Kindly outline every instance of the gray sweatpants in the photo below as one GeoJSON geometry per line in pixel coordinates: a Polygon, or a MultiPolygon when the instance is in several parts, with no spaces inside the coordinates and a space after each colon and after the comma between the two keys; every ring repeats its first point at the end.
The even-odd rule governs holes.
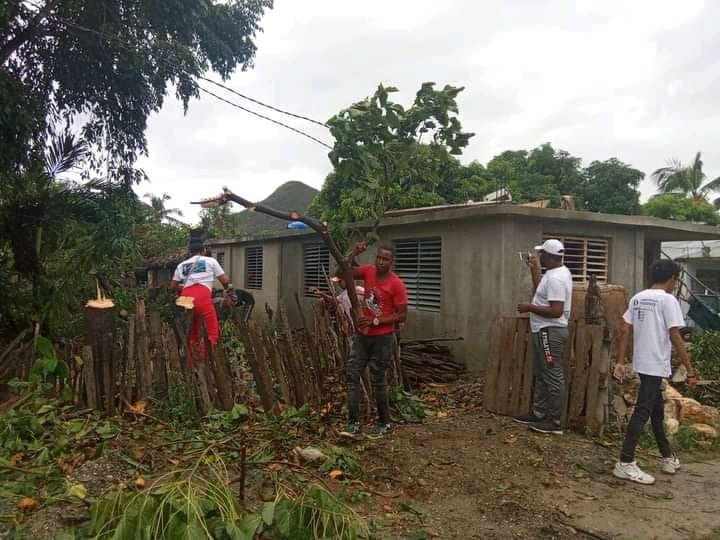
{"type": "Polygon", "coordinates": [[[565,402],[566,387],[564,377],[564,351],[568,337],[568,327],[544,327],[539,332],[533,333],[535,353],[534,377],[535,381],[532,411],[536,417],[549,420],[559,425],[561,421],[563,409],[565,402]]]}

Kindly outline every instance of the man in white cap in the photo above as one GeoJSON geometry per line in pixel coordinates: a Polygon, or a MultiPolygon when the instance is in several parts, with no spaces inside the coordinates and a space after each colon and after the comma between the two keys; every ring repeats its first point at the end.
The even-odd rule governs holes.
{"type": "Polygon", "coordinates": [[[564,376],[563,354],[568,337],[568,324],[571,308],[573,283],[571,273],[563,264],[564,246],[558,239],[550,239],[534,249],[539,253],[539,261],[534,255],[528,258],[535,293],[531,303],[520,303],[517,308],[519,313],[529,313],[531,330],[535,347],[535,380],[533,404],[529,414],[513,418],[516,422],[528,425],[533,430],[541,433],[562,434],[561,421],[566,392],[564,376]],[[541,275],[541,266],[546,269],[545,274],[541,275]]]}

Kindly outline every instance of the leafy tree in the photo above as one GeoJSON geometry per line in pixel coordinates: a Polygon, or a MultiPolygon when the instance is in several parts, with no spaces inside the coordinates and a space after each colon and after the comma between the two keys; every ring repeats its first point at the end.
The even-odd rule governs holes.
{"type": "Polygon", "coordinates": [[[337,224],[345,224],[364,219],[378,219],[388,209],[437,204],[447,201],[437,189],[459,163],[452,156],[460,154],[474,134],[463,131],[459,119],[456,97],[463,89],[447,85],[441,90],[436,90],[433,83],[423,83],[411,107],[406,108],[390,99],[396,88],[379,86],[373,96],[350,106],[327,121],[336,142],[328,156],[335,170],[327,177],[323,189],[311,206],[310,213],[337,224]]]}
{"type": "Polygon", "coordinates": [[[559,207],[562,195],[573,195],[578,197],[577,206],[582,207],[581,191],[582,177],[580,166],[581,160],[562,150],[555,150],[549,142],[529,152],[524,150],[516,151],[506,151],[495,157],[488,163],[487,170],[490,179],[497,187],[504,186],[509,189],[515,201],[526,202],[549,198],[551,207],[559,207]]]}
{"type": "Polygon", "coordinates": [[[158,223],[168,222],[178,225],[184,223],[178,219],[174,216],[182,217],[183,215],[182,211],[177,208],[166,208],[165,203],[171,199],[170,195],[164,193],[159,196],[148,193],[143,196],[148,199],[150,204],[149,213],[149,218],[151,222],[158,223]]]}
{"type": "Polygon", "coordinates": [[[712,225],[718,225],[720,222],[720,216],[715,207],[703,198],[689,198],[680,193],[664,193],[653,196],[642,208],[642,213],[646,215],[661,218],[683,221],[706,223],[712,225]]]}
{"type": "MultiPolygon", "coordinates": [[[[703,170],[703,163],[701,159],[701,151],[697,153],[692,163],[686,165],[676,159],[670,160],[669,165],[653,172],[651,176],[656,182],[662,193],[679,193],[697,200],[707,200],[708,193],[720,190],[720,177],[706,183],[707,177],[703,170]]],[[[715,205],[720,207],[720,198],[714,201],[715,205]]]]}
{"type": "Polygon", "coordinates": [[[208,233],[209,238],[225,238],[233,236],[241,232],[235,226],[230,204],[220,206],[211,208],[205,208],[200,212],[201,225],[208,233]]]}
{"type": "Polygon", "coordinates": [[[153,215],[132,191],[131,185],[145,176],[133,167],[137,156],[146,151],[145,127],[148,115],[161,108],[170,86],[187,109],[190,98],[199,96],[196,79],[211,69],[226,80],[236,68],[249,69],[256,50],[254,40],[263,11],[272,7],[272,0],[170,0],[162,3],[145,0],[39,0],[31,2],[12,0],[0,3],[0,257],[0,277],[14,289],[0,301],[0,324],[12,327],[27,325],[31,317],[48,326],[44,333],[60,332],[79,313],[93,283],[89,272],[99,275],[106,284],[120,283],[143,257],[186,242],[185,229],[168,221],[173,216],[162,196],[153,215]],[[75,132],[63,131],[59,126],[72,126],[75,132]]]}
{"type": "Polygon", "coordinates": [[[637,188],[645,176],[643,172],[635,169],[615,158],[602,161],[594,161],[582,171],[583,185],[581,191],[585,208],[590,211],[597,212],[632,215],[640,213],[639,192],[637,188]]]}
{"type": "Polygon", "coordinates": [[[170,0],[159,2],[144,0],[48,0],[33,2],[11,0],[0,5],[0,86],[4,92],[0,106],[1,133],[9,126],[1,152],[15,166],[34,149],[43,148],[47,126],[56,124],[60,118],[82,125],[84,139],[102,155],[109,156],[108,165],[127,184],[143,177],[132,166],[139,152],[146,152],[146,121],[151,112],[160,110],[170,83],[186,109],[191,97],[198,97],[196,78],[211,69],[226,80],[238,65],[244,70],[251,66],[256,49],[254,37],[260,29],[260,19],[265,10],[272,7],[272,0],[170,0]],[[31,110],[30,115],[23,115],[22,110],[31,110]]]}

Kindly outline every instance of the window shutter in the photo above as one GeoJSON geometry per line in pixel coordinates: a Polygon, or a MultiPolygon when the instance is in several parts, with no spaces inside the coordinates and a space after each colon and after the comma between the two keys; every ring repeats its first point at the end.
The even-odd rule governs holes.
{"type": "Polygon", "coordinates": [[[325,273],[330,278],[330,256],[328,248],[322,243],[315,243],[311,244],[304,244],[303,249],[304,273],[304,297],[311,297],[315,296],[308,292],[309,288],[315,287],[325,292],[329,292],[325,273]]]}
{"type": "Polygon", "coordinates": [[[442,247],[440,238],[397,240],[393,244],[396,252],[395,259],[395,271],[405,284],[408,295],[408,307],[420,311],[440,311],[441,301],[441,261],[442,247]]]}
{"type": "Polygon", "coordinates": [[[263,283],[263,246],[255,246],[245,248],[246,271],[245,278],[245,289],[262,289],[263,283]]]}
{"type": "Polygon", "coordinates": [[[598,283],[608,283],[608,240],[595,238],[551,235],[543,235],[543,240],[555,238],[561,241],[565,248],[563,262],[570,271],[575,283],[587,283],[591,274],[595,275],[598,283]]]}

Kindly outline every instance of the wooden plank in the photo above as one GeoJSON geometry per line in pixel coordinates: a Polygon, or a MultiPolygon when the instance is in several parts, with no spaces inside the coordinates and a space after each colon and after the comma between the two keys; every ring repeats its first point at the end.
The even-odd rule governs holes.
{"type": "Polygon", "coordinates": [[[152,377],[150,361],[149,344],[146,316],[146,309],[144,300],[140,299],[137,303],[136,310],[136,332],[137,354],[137,368],[136,372],[137,388],[137,399],[143,399],[147,398],[151,395],[152,389],[152,377]]]}
{"type": "Polygon", "coordinates": [[[160,313],[156,311],[150,311],[148,314],[148,331],[150,339],[151,353],[150,357],[151,361],[152,382],[154,387],[159,388],[163,388],[167,387],[166,368],[167,360],[165,354],[165,349],[163,345],[162,332],[162,321],[160,313]]]}
{"type": "Polygon", "coordinates": [[[498,413],[503,414],[509,414],[508,402],[509,398],[513,364],[514,364],[513,351],[516,331],[518,322],[517,318],[505,318],[502,325],[500,351],[500,364],[497,385],[497,405],[498,413]]]}
{"type": "Polygon", "coordinates": [[[609,361],[609,355],[607,349],[604,345],[604,330],[602,326],[598,325],[587,325],[586,328],[590,344],[590,362],[587,381],[586,404],[586,425],[592,434],[598,434],[604,423],[603,418],[604,407],[601,399],[602,389],[607,387],[607,380],[609,361]],[[600,382],[604,378],[602,387],[600,382]]]}
{"type": "Polygon", "coordinates": [[[222,410],[231,410],[234,404],[232,385],[232,381],[226,360],[223,347],[220,345],[210,352],[208,359],[209,364],[214,376],[214,380],[218,404],[222,410]]]}
{"type": "Polygon", "coordinates": [[[524,364],[528,342],[529,319],[525,318],[521,318],[517,321],[512,360],[512,375],[507,414],[515,416],[515,415],[524,414],[528,411],[521,411],[522,391],[522,384],[524,373],[524,364]]]}
{"type": "Polygon", "coordinates": [[[253,354],[247,356],[248,358],[259,395],[265,412],[277,411],[277,405],[272,384],[267,367],[267,362],[265,356],[265,350],[257,326],[253,321],[249,321],[246,327],[246,334],[252,346],[253,354]]]}
{"type": "Polygon", "coordinates": [[[483,398],[483,405],[486,410],[493,412],[497,412],[497,388],[500,360],[500,349],[502,329],[502,319],[497,317],[493,322],[489,338],[489,351],[485,371],[485,384],[483,398]]]}
{"type": "Polygon", "coordinates": [[[122,384],[122,394],[128,401],[132,402],[135,397],[136,371],[136,345],[135,341],[136,331],[136,315],[130,314],[128,317],[128,337],[126,345],[126,360],[124,368],[122,384]]]}
{"type": "Polygon", "coordinates": [[[567,425],[569,413],[569,408],[572,385],[572,380],[574,369],[573,365],[575,356],[574,357],[576,330],[576,324],[572,321],[568,327],[568,339],[564,349],[563,360],[564,370],[565,392],[561,421],[562,425],[567,425]]]}
{"type": "Polygon", "coordinates": [[[98,395],[97,382],[95,372],[95,366],[92,349],[91,345],[85,345],[82,350],[82,354],[85,391],[86,391],[86,403],[89,408],[98,409],[98,395]]]}
{"type": "Polygon", "coordinates": [[[520,400],[517,413],[521,415],[530,413],[534,384],[534,374],[535,370],[534,363],[535,345],[533,335],[528,330],[525,354],[522,363],[522,373],[523,371],[520,393],[520,400]]]}
{"type": "Polygon", "coordinates": [[[587,328],[583,320],[578,320],[576,327],[576,338],[574,348],[574,366],[572,370],[572,375],[570,387],[570,393],[567,418],[568,423],[572,424],[578,422],[584,414],[586,389],[587,389],[587,380],[589,356],[589,349],[591,342],[588,336],[587,328]]]}
{"type": "Polygon", "coordinates": [[[275,377],[278,384],[283,401],[289,405],[294,404],[292,398],[288,383],[287,377],[282,363],[280,349],[279,351],[277,340],[272,338],[274,336],[265,336],[264,343],[266,351],[270,360],[275,377]]]}
{"type": "Polygon", "coordinates": [[[203,362],[197,362],[193,364],[193,369],[197,382],[199,408],[202,414],[207,414],[213,405],[213,400],[210,393],[210,389],[208,381],[208,374],[207,365],[203,362]]]}

